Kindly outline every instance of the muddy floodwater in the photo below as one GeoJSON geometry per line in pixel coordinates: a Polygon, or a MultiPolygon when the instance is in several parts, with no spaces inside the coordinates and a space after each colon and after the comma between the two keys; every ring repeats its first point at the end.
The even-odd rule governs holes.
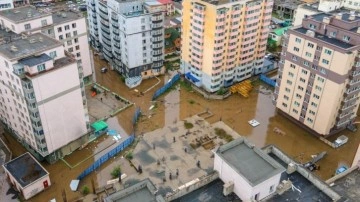
{"type": "MultiPolygon", "coordinates": [[[[183,89],[178,86],[153,102],[151,100],[154,92],[169,80],[170,75],[152,79],[144,80],[140,86],[133,89],[127,88],[118,73],[111,71],[100,73],[100,68],[107,65],[104,61],[95,57],[96,81],[135,104],[109,120],[111,126],[121,133],[132,134],[134,131],[136,135],[145,133],[208,110],[214,115],[206,119],[210,124],[221,120],[236,131],[240,135],[245,136],[259,148],[269,144],[273,144],[298,161],[304,163],[310,160],[312,155],[325,151],[328,155],[318,163],[321,169],[315,172],[319,177],[325,180],[331,177],[339,165],[351,165],[360,141],[359,131],[355,133],[346,130],[329,139],[333,141],[338,135],[345,135],[349,137],[349,142],[337,149],[333,149],[305,131],[284,117],[278,114],[271,100],[271,91],[258,82],[248,98],[235,94],[224,100],[207,100],[197,93],[183,89]],[[137,107],[141,108],[143,115],[140,119],[136,128],[132,127],[132,118],[137,107]],[[249,125],[247,121],[255,119],[261,124],[255,128],[249,125]],[[274,128],[281,130],[281,134],[275,133],[274,128]],[[142,94],[139,92],[147,92],[142,94]]],[[[64,159],[70,163],[71,167],[60,161],[52,165],[43,162],[44,167],[49,171],[52,185],[48,190],[34,197],[29,201],[48,201],[53,198],[62,201],[64,196],[70,201],[80,197],[81,193],[70,191],[69,185],[71,180],[76,178],[83,170],[93,163],[100,144],[104,145],[108,141],[106,136],[102,136],[97,141],[90,144],[84,149],[74,152],[64,159]]],[[[109,166],[118,160],[114,159],[104,164],[96,173],[91,174],[80,182],[80,187],[86,185],[92,189],[92,180],[95,187],[106,182],[102,178],[108,177],[109,166]]],[[[7,141],[15,157],[25,152],[16,140],[8,136],[7,141]]]]}

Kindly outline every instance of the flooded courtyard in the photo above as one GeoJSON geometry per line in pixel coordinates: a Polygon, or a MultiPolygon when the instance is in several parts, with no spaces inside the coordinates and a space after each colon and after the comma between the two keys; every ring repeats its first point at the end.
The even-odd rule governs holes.
{"type": "MultiPolygon", "coordinates": [[[[246,137],[258,147],[262,147],[269,144],[274,144],[296,160],[303,163],[309,161],[312,155],[325,151],[328,155],[317,164],[322,168],[315,172],[321,179],[327,179],[332,176],[339,165],[351,165],[360,141],[359,131],[355,133],[346,130],[329,139],[333,141],[338,135],[345,135],[349,137],[349,142],[337,149],[333,149],[305,131],[284,117],[278,114],[272,102],[271,90],[259,82],[255,82],[255,87],[248,98],[235,94],[224,100],[211,100],[205,99],[197,93],[190,90],[183,89],[178,86],[159,98],[154,102],[150,101],[154,92],[166,82],[170,76],[159,77],[161,82],[157,85],[159,80],[155,78],[143,81],[141,85],[135,89],[130,89],[126,87],[119,74],[113,71],[105,73],[100,73],[100,68],[106,65],[105,61],[95,58],[96,82],[125,98],[135,104],[107,120],[110,129],[116,129],[122,137],[119,142],[107,136],[102,136],[80,151],[76,151],[65,158],[70,167],[61,160],[52,165],[43,162],[44,167],[50,172],[50,177],[53,184],[49,189],[29,200],[32,201],[47,201],[53,198],[61,201],[65,196],[69,202],[81,196],[81,192],[71,192],[69,185],[71,180],[75,178],[101,155],[119,143],[135,131],[136,136],[162,128],[208,110],[213,115],[205,120],[211,124],[221,120],[239,134],[246,137]],[[133,128],[132,119],[137,106],[141,109],[143,115],[138,122],[137,128],[133,128]],[[256,127],[249,126],[248,121],[254,119],[261,123],[256,127]],[[273,132],[275,128],[279,129],[282,133],[273,132]],[[138,92],[147,92],[142,94],[138,92]]],[[[119,155],[103,165],[100,169],[86,177],[80,183],[80,187],[87,185],[92,191],[92,180],[96,187],[105,185],[111,178],[110,173],[114,166],[119,165],[129,175],[137,176],[135,169],[129,165],[127,160],[123,156],[119,155]]],[[[8,136],[6,142],[13,151],[15,157],[25,152],[24,148],[19,146],[19,142],[8,136]]],[[[114,106],[110,105],[105,110],[106,114],[113,110],[114,106]]],[[[95,102],[101,103],[101,97],[95,97],[95,102]]],[[[102,115],[92,117],[92,121],[104,116],[102,115]]],[[[144,150],[143,155],[153,155],[144,150]]],[[[171,143],[171,138],[165,140],[171,143]]],[[[151,144],[147,150],[152,150],[151,144]]],[[[90,108],[89,112],[95,109],[90,108]]]]}

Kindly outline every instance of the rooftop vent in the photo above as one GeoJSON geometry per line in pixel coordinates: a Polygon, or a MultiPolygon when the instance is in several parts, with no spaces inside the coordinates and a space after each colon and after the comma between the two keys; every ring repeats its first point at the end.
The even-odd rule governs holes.
{"type": "Polygon", "coordinates": [[[17,10],[12,11],[16,14],[17,13],[21,13],[19,12],[21,11],[17,10]]]}
{"type": "Polygon", "coordinates": [[[18,50],[16,46],[12,45],[11,48],[12,53],[13,52],[17,52],[18,50]]]}
{"type": "Polygon", "coordinates": [[[30,44],[31,42],[31,44],[36,42],[35,38],[31,38],[29,41],[30,44]]]}
{"type": "Polygon", "coordinates": [[[336,19],[342,19],[342,13],[338,13],[336,16],[336,19]]]}
{"type": "Polygon", "coordinates": [[[310,30],[307,30],[306,35],[311,37],[315,37],[315,32],[310,30]]]}
{"type": "Polygon", "coordinates": [[[62,13],[62,17],[65,18],[67,17],[66,13],[62,13]]]}
{"type": "Polygon", "coordinates": [[[351,14],[349,17],[349,20],[355,20],[355,16],[356,18],[355,14],[351,14]]]}
{"type": "Polygon", "coordinates": [[[27,35],[26,34],[22,34],[21,37],[22,39],[26,39],[27,37],[27,35]]]}
{"type": "Polygon", "coordinates": [[[43,42],[43,38],[41,36],[37,39],[41,42],[43,42]]]}

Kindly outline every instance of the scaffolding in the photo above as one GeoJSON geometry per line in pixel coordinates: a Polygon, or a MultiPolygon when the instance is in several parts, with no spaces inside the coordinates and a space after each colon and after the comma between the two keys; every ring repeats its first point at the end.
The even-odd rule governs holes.
{"type": "Polygon", "coordinates": [[[241,82],[230,87],[230,92],[233,94],[238,93],[246,98],[249,97],[249,94],[253,87],[250,80],[246,80],[242,82],[241,82]]]}

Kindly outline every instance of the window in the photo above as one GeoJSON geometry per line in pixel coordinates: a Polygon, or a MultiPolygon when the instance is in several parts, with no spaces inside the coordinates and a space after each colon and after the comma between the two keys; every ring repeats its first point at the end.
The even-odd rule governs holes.
{"type": "Polygon", "coordinates": [[[72,23],[72,28],[76,28],[76,23],[72,23]]]}
{"type": "Polygon", "coordinates": [[[313,120],[311,118],[307,118],[307,121],[311,123],[313,123],[313,120]]]}
{"type": "Polygon", "coordinates": [[[57,29],[59,33],[62,32],[62,27],[58,27],[58,29],[57,29]]]}
{"type": "Polygon", "coordinates": [[[284,94],[284,99],[287,100],[289,100],[289,97],[285,95],[284,94]]]}
{"type": "Polygon", "coordinates": [[[295,109],[293,109],[293,112],[297,114],[298,114],[298,111],[295,109]]]}
{"type": "Polygon", "coordinates": [[[71,34],[70,33],[66,33],[66,38],[70,38],[71,36],[71,34]]]}
{"type": "Polygon", "coordinates": [[[38,72],[41,72],[45,70],[45,64],[39,64],[41,65],[37,65],[37,68],[38,72]]]}
{"type": "Polygon", "coordinates": [[[308,47],[313,48],[314,46],[314,44],[310,43],[308,43],[308,47]]]}
{"type": "Polygon", "coordinates": [[[309,62],[308,61],[304,61],[303,63],[307,68],[309,66],[309,62]]]}
{"type": "Polygon", "coordinates": [[[50,52],[49,56],[52,58],[55,58],[57,56],[56,51],[51,51],[53,52],[50,52]]]}
{"type": "Polygon", "coordinates": [[[298,86],[298,89],[302,91],[304,90],[304,88],[300,86],[298,86]]]}
{"type": "Polygon", "coordinates": [[[43,20],[41,20],[41,22],[42,26],[46,26],[47,24],[47,20],[45,19],[43,20]]]}
{"type": "Polygon", "coordinates": [[[316,48],[317,51],[321,51],[322,49],[322,47],[318,46],[316,48]]]}
{"type": "Polygon", "coordinates": [[[301,43],[301,39],[300,38],[296,38],[295,41],[295,42],[300,43],[301,43]]]}
{"type": "Polygon", "coordinates": [[[79,45],[75,46],[76,51],[77,50],[81,49],[80,48],[79,45]]]}
{"type": "Polygon", "coordinates": [[[25,30],[30,30],[31,29],[31,25],[29,23],[24,25],[25,30]]]}
{"type": "Polygon", "coordinates": [[[59,35],[59,40],[63,40],[63,35],[59,35]]]}
{"type": "Polygon", "coordinates": [[[145,30],[145,26],[141,26],[141,30],[145,30]]]}
{"type": "Polygon", "coordinates": [[[76,56],[79,57],[82,55],[80,53],[76,53],[76,56]]]}
{"type": "Polygon", "coordinates": [[[308,71],[307,71],[303,69],[302,70],[301,72],[306,75],[307,75],[308,71]]]}
{"type": "Polygon", "coordinates": [[[323,58],[322,63],[328,65],[329,63],[329,61],[325,59],[324,60],[323,58]]]}
{"type": "Polygon", "coordinates": [[[321,91],[323,89],[321,87],[316,85],[315,88],[316,90],[321,91]]]}
{"type": "Polygon", "coordinates": [[[309,27],[311,29],[316,29],[317,27],[317,26],[313,24],[309,24],[308,28],[309,27]]]}
{"type": "Polygon", "coordinates": [[[282,103],[283,106],[286,107],[287,107],[287,104],[286,103],[282,103]]]}
{"type": "Polygon", "coordinates": [[[315,70],[319,69],[318,68],[316,65],[312,65],[312,67],[311,68],[315,70]]]}
{"type": "Polygon", "coordinates": [[[350,36],[348,36],[344,35],[343,38],[343,40],[348,42],[350,40],[350,36]]]}
{"type": "Polygon", "coordinates": [[[292,56],[292,60],[295,61],[297,61],[297,57],[296,56],[292,56]]]}
{"type": "Polygon", "coordinates": [[[78,38],[75,38],[74,41],[74,43],[78,43],[78,38]]]}
{"type": "Polygon", "coordinates": [[[290,67],[294,69],[295,69],[296,66],[294,64],[290,64],[290,67]]]}
{"type": "Polygon", "coordinates": [[[73,31],[73,35],[76,36],[77,36],[77,31],[73,31]]]}
{"type": "Polygon", "coordinates": [[[73,52],[73,48],[72,47],[68,49],[69,52],[73,52]]]}
{"type": "Polygon", "coordinates": [[[290,93],[290,89],[286,87],[285,90],[286,92],[290,93]]]}
{"type": "Polygon", "coordinates": [[[294,74],[291,72],[290,72],[287,74],[291,77],[294,77],[294,74]]]}
{"type": "Polygon", "coordinates": [[[312,102],[311,101],[311,106],[317,107],[318,105],[316,103],[312,102]]]}
{"type": "Polygon", "coordinates": [[[327,49],[326,48],[324,52],[326,53],[324,54],[331,55],[332,53],[332,51],[327,49]]]}
{"type": "Polygon", "coordinates": [[[141,23],[145,23],[145,18],[141,18],[141,23]]]}
{"type": "Polygon", "coordinates": [[[72,41],[70,39],[68,42],[67,40],[67,45],[72,45],[72,41]]]}
{"type": "Polygon", "coordinates": [[[325,79],[320,77],[319,76],[317,80],[323,83],[324,83],[325,79]]]}
{"type": "Polygon", "coordinates": [[[64,29],[67,30],[71,29],[70,28],[70,26],[69,25],[65,25],[64,29]]]}
{"type": "Polygon", "coordinates": [[[318,95],[314,94],[313,93],[313,97],[317,99],[321,99],[320,98],[318,95]]]}
{"type": "Polygon", "coordinates": [[[306,81],[306,80],[302,78],[298,79],[303,83],[307,82],[306,81]]]}
{"type": "Polygon", "coordinates": [[[321,68],[320,72],[324,74],[326,74],[326,69],[325,68],[321,68]]]}
{"type": "Polygon", "coordinates": [[[332,37],[336,37],[336,33],[337,34],[334,30],[334,32],[331,32],[330,35],[332,37]]]}
{"type": "Polygon", "coordinates": [[[292,81],[288,80],[287,79],[287,84],[292,85],[292,81]]]}
{"type": "Polygon", "coordinates": [[[309,113],[313,115],[315,115],[315,112],[311,110],[309,110],[309,113]]]}
{"type": "Polygon", "coordinates": [[[295,47],[294,46],[294,51],[299,52],[299,48],[295,47]]]}
{"type": "Polygon", "coordinates": [[[298,107],[300,106],[300,103],[296,101],[294,101],[294,105],[298,107]]]}

